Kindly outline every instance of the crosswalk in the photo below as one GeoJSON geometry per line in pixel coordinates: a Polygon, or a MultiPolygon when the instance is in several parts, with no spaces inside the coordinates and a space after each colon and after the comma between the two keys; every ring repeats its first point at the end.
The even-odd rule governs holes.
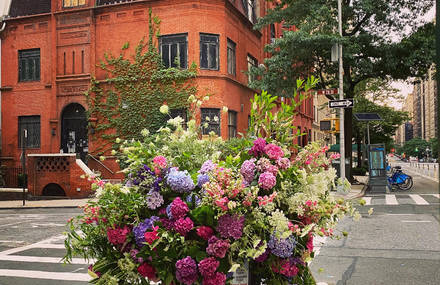
{"type": "MultiPolygon", "coordinates": [[[[71,264],[65,265],[60,261],[64,255],[65,251],[63,243],[65,237],[62,234],[39,242],[24,246],[0,251],[0,285],[17,284],[18,279],[26,280],[34,280],[39,279],[46,284],[86,284],[91,278],[88,273],[88,262],[79,258],[73,258],[71,264]]],[[[23,282],[18,284],[34,284],[33,281],[30,283],[23,282]]]]}
{"type": "Polygon", "coordinates": [[[361,198],[365,201],[365,205],[425,205],[440,205],[440,194],[375,194],[377,195],[365,196],[361,198]]]}

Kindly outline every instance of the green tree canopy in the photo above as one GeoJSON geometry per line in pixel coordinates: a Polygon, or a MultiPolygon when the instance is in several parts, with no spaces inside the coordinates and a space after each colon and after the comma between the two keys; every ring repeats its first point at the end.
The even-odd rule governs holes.
{"type": "MultiPolygon", "coordinates": [[[[267,90],[275,95],[288,96],[293,93],[295,78],[303,77],[311,72],[316,73],[320,80],[320,88],[337,87],[337,72],[338,64],[331,62],[331,48],[334,43],[343,43],[344,97],[353,98],[355,94],[355,87],[366,80],[374,78],[389,79],[405,79],[409,77],[424,76],[434,59],[435,49],[434,24],[421,21],[420,16],[424,15],[434,4],[434,0],[342,0],[343,14],[342,18],[343,34],[341,38],[337,31],[337,0],[280,0],[274,9],[268,11],[267,15],[259,20],[255,28],[261,28],[272,23],[282,23],[293,28],[283,32],[283,36],[265,48],[273,56],[265,60],[265,67],[256,68],[250,72],[260,76],[260,80],[252,83],[251,87],[267,90]]],[[[352,111],[346,108],[345,117],[346,157],[351,157],[352,133],[352,111]]]]}
{"type": "Polygon", "coordinates": [[[430,144],[425,140],[418,137],[417,137],[407,142],[401,147],[397,150],[399,154],[403,154],[404,153],[406,157],[410,157],[411,156],[420,158],[424,156],[427,148],[430,148],[430,144]]]}

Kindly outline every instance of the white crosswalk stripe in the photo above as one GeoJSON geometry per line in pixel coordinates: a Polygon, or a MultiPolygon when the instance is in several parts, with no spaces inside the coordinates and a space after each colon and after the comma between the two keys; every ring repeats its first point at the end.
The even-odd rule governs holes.
{"type": "Polygon", "coordinates": [[[385,195],[386,204],[389,205],[398,205],[398,203],[395,195],[391,195],[387,194],[388,195],[385,195]]]}
{"type": "Polygon", "coordinates": [[[429,205],[429,203],[419,195],[415,194],[409,194],[410,197],[414,200],[416,204],[421,205],[429,205]]]}
{"type": "Polygon", "coordinates": [[[397,194],[399,195],[391,194],[376,195],[370,196],[365,196],[361,198],[366,201],[365,206],[372,205],[404,205],[408,204],[419,205],[439,205],[440,203],[439,198],[440,200],[439,194],[397,194]],[[436,198],[431,198],[434,196],[436,198]]]}
{"type": "MultiPolygon", "coordinates": [[[[59,254],[59,250],[64,248],[64,245],[59,243],[65,236],[55,236],[48,239],[32,244],[6,250],[0,252],[0,284],[2,284],[2,278],[20,278],[39,279],[65,281],[81,281],[85,284],[92,279],[86,272],[89,262],[79,258],[73,258],[71,263],[72,269],[70,272],[66,272],[61,261],[62,256],[56,257],[52,257],[59,254]],[[26,251],[42,249],[49,251],[54,250],[54,251],[58,250],[56,254],[47,256],[23,255],[26,251]],[[37,266],[37,264],[54,264],[51,266],[52,271],[33,270],[32,267],[41,268],[41,266],[37,266]],[[22,268],[18,269],[10,268],[9,267],[3,268],[4,264],[9,262],[19,262],[22,268]],[[59,271],[53,270],[53,268],[57,268],[58,264],[60,269],[59,271]]],[[[95,261],[91,260],[92,264],[95,261]]]]}

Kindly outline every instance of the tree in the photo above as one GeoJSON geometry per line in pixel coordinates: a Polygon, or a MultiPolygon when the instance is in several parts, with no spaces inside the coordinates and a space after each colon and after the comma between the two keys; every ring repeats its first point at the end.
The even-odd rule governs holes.
{"type": "Polygon", "coordinates": [[[159,109],[162,104],[166,103],[170,109],[180,109],[185,110],[188,106],[188,98],[198,92],[194,80],[197,74],[197,68],[194,63],[189,69],[169,68],[164,68],[162,61],[154,40],[154,35],[157,35],[159,22],[158,18],[153,18],[150,9],[149,18],[149,37],[147,42],[141,40],[134,50],[134,54],[131,58],[125,55],[129,49],[129,43],[124,44],[118,57],[106,54],[99,67],[107,72],[107,78],[103,80],[92,79],[90,88],[86,94],[89,120],[92,118],[97,119],[98,123],[92,139],[99,140],[99,146],[95,151],[98,155],[112,148],[118,147],[114,144],[116,138],[125,139],[140,139],[142,130],[147,129],[153,132],[165,125],[166,119],[165,115],[161,113],[159,109]]]}
{"type": "MultiPolygon", "coordinates": [[[[417,76],[423,77],[434,59],[435,49],[434,24],[422,22],[418,16],[423,14],[434,5],[434,0],[343,0],[343,37],[337,34],[337,2],[333,0],[279,0],[274,8],[268,11],[267,15],[259,20],[255,28],[259,29],[272,23],[281,23],[292,28],[284,32],[282,37],[265,48],[273,56],[265,60],[265,66],[251,70],[254,74],[260,76],[260,80],[253,83],[251,87],[267,90],[275,95],[288,96],[293,93],[295,78],[304,76],[312,72],[317,73],[321,88],[337,87],[337,64],[330,61],[331,46],[336,43],[343,43],[344,96],[352,99],[355,95],[355,88],[359,84],[373,78],[388,79],[405,79],[417,76]]],[[[346,109],[345,116],[346,157],[351,158],[353,122],[351,109],[346,109]]]]}
{"type": "Polygon", "coordinates": [[[409,156],[415,157],[422,158],[425,154],[426,149],[430,147],[430,145],[427,141],[417,137],[409,141],[404,144],[398,151],[401,154],[405,154],[406,157],[411,157],[409,156]]]}

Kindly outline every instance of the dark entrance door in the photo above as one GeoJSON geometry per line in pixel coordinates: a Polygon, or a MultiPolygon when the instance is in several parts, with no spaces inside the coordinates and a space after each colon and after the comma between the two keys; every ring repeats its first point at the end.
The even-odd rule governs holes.
{"type": "Polygon", "coordinates": [[[65,107],[62,113],[61,146],[63,153],[77,153],[82,160],[86,163],[86,159],[88,151],[88,135],[87,122],[85,110],[81,105],[76,103],[72,103],[65,107]]]}

